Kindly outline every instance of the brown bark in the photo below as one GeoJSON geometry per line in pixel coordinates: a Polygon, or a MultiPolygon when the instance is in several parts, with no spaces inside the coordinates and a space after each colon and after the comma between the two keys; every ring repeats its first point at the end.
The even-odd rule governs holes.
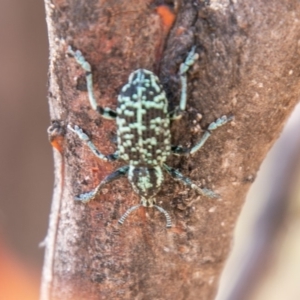
{"type": "Polygon", "coordinates": [[[300,31],[300,4],[297,0],[283,1],[213,1],[209,4],[201,1],[182,1],[173,8],[176,20],[169,34],[163,18],[157,11],[154,1],[87,0],[81,1],[45,0],[50,44],[49,98],[51,117],[56,127],[51,133],[52,145],[61,152],[55,153],[56,169],[56,182],[46,248],[46,254],[41,299],[214,299],[219,278],[230,248],[234,226],[247,192],[265,155],[274,142],[298,99],[300,67],[299,51],[300,31]],[[177,74],[179,66],[192,46],[196,45],[200,58],[189,73],[187,114],[172,124],[173,143],[186,146],[195,143],[201,135],[197,126],[197,113],[204,115],[199,125],[203,128],[220,116],[234,114],[235,120],[214,132],[211,138],[199,152],[189,157],[169,157],[168,164],[179,169],[197,183],[221,194],[222,198],[217,200],[201,197],[167,176],[158,200],[170,214],[174,224],[172,229],[166,229],[164,217],[157,211],[141,209],[129,217],[122,228],[117,223],[118,219],[129,207],[138,203],[139,199],[125,178],[108,185],[94,201],[84,205],[73,201],[73,195],[92,189],[111,171],[125,164],[124,162],[108,163],[96,159],[87,148],[65,129],[66,123],[76,124],[85,129],[102,152],[108,154],[116,150],[112,140],[115,133],[115,122],[102,119],[90,108],[84,87],[83,72],[65,52],[69,44],[81,50],[93,67],[94,85],[99,103],[114,108],[118,92],[132,71],[141,67],[156,71],[164,84],[172,108],[178,103],[180,87],[177,74]]]}
{"type": "MultiPolygon", "coordinates": [[[[296,210],[294,206],[297,201],[297,190],[299,190],[300,160],[300,142],[299,127],[300,129],[299,106],[291,119],[286,126],[282,135],[269,155],[269,166],[268,169],[269,177],[265,184],[264,190],[260,192],[257,199],[253,199],[256,203],[261,201],[259,210],[248,224],[251,223],[246,233],[246,238],[241,249],[234,255],[231,254],[231,268],[227,265],[225,274],[216,299],[219,300],[279,299],[282,297],[277,295],[278,291],[275,282],[271,283],[272,273],[278,273],[282,274],[283,271],[278,269],[279,254],[282,248],[286,247],[288,233],[296,210]],[[265,289],[267,285],[271,295],[262,296],[260,291],[265,289]],[[271,155],[273,163],[270,164],[270,157],[271,155]]],[[[288,264],[287,257],[292,261],[291,255],[285,255],[281,262],[282,268],[286,269],[288,264]]],[[[258,179],[266,178],[267,174],[263,175],[259,174],[258,179]]],[[[290,277],[298,277],[294,274],[286,278],[290,283],[290,277]]],[[[289,286],[286,292],[294,290],[289,286]]],[[[291,275],[291,269],[285,273],[291,275]]],[[[287,299],[294,298],[287,295],[287,299]]],[[[247,201],[252,200],[248,196],[247,201]]],[[[248,204],[251,210],[251,203],[248,204]]],[[[264,166],[268,165],[265,161],[264,166]]],[[[294,245],[288,248],[295,247],[294,245]]]]}

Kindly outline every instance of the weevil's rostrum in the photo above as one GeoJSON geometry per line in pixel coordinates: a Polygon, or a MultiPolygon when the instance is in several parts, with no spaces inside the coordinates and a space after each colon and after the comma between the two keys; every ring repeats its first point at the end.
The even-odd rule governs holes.
{"type": "Polygon", "coordinates": [[[139,69],[130,74],[128,81],[123,87],[118,97],[118,105],[116,111],[99,106],[96,101],[93,90],[93,84],[90,64],[85,59],[80,51],[75,51],[69,46],[68,51],[86,72],[87,87],[89,100],[92,108],[100,113],[104,118],[116,119],[117,127],[117,138],[118,144],[117,151],[113,154],[105,155],[100,152],[80,127],[68,125],[69,129],[75,133],[91,150],[98,158],[108,161],[120,159],[127,162],[126,166],[121,167],[103,179],[97,187],[91,191],[75,197],[76,201],[89,202],[99,193],[104,184],[126,175],[134,190],[141,198],[141,203],[128,209],[123,216],[118,220],[121,225],[131,212],[143,206],[156,208],[166,216],[167,227],[171,227],[171,219],[168,213],[161,207],[156,205],[156,196],[164,182],[164,170],[175,179],[179,180],[202,195],[215,198],[219,195],[208,189],[199,187],[188,178],[183,176],[179,171],[165,164],[166,160],[170,154],[191,154],[199,150],[210,136],[212,131],[231,120],[224,116],[211,123],[195,147],[187,148],[171,145],[170,120],[179,117],[186,107],[187,91],[187,79],[186,74],[189,68],[197,60],[198,56],[193,46],[186,59],[180,66],[179,73],[182,88],[179,107],[172,112],[168,111],[168,100],[157,76],[150,71],[143,69],[139,69]]]}

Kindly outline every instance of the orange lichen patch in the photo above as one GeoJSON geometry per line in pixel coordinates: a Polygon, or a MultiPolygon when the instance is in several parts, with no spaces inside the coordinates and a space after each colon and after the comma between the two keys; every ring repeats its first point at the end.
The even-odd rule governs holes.
{"type": "Polygon", "coordinates": [[[161,6],[156,7],[156,11],[161,18],[164,29],[164,31],[169,32],[175,20],[176,16],[171,10],[168,6],[163,5],[159,5],[161,6]]]}
{"type": "Polygon", "coordinates": [[[63,145],[63,140],[64,140],[62,136],[58,136],[50,140],[50,142],[53,148],[56,148],[54,149],[58,150],[61,154],[63,150],[62,143],[63,145]]]}
{"type": "Polygon", "coordinates": [[[155,54],[156,62],[155,71],[159,73],[159,65],[161,60],[164,47],[166,39],[172,27],[176,17],[176,15],[171,9],[171,8],[165,5],[160,5],[155,8],[155,13],[159,16],[160,22],[160,28],[161,32],[159,33],[159,37],[157,37],[156,56],[155,54]]]}
{"type": "Polygon", "coordinates": [[[61,154],[63,150],[63,147],[65,131],[64,127],[61,125],[59,121],[52,121],[52,123],[47,130],[48,136],[48,138],[52,147],[59,151],[61,154]]]}

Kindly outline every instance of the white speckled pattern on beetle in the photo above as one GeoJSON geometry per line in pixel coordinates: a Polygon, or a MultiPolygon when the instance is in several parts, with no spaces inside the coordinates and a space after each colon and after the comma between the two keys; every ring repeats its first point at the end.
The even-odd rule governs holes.
{"type": "Polygon", "coordinates": [[[164,181],[163,169],[175,179],[179,180],[202,195],[215,198],[219,195],[208,189],[199,187],[188,178],[183,176],[179,171],[165,164],[166,160],[171,153],[178,155],[192,154],[199,150],[210,136],[212,131],[230,121],[233,118],[224,116],[211,123],[197,144],[190,148],[171,145],[170,120],[179,118],[186,107],[187,93],[187,80],[186,73],[198,58],[195,47],[190,51],[184,63],[180,65],[179,75],[181,80],[181,97],[179,106],[172,112],[168,112],[168,100],[158,78],[153,72],[143,69],[139,69],[131,73],[127,83],[123,87],[118,97],[118,106],[116,111],[98,105],[94,95],[91,67],[79,50],[75,51],[69,46],[68,51],[86,72],[86,76],[88,95],[91,106],[105,118],[116,119],[118,148],[114,154],[106,155],[102,154],[80,127],[68,125],[69,129],[77,135],[91,150],[99,159],[110,161],[121,159],[129,164],[122,167],[105,177],[96,188],[91,191],[75,197],[75,199],[86,203],[95,198],[105,184],[126,175],[134,190],[141,198],[141,203],[128,209],[123,216],[118,220],[121,225],[131,212],[142,206],[156,208],[165,215],[168,227],[172,226],[171,219],[168,213],[161,207],[156,204],[156,196],[164,181]]]}

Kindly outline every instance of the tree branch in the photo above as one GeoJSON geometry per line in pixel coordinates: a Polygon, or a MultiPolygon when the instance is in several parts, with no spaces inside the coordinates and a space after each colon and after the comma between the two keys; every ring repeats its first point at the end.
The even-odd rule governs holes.
{"type": "Polygon", "coordinates": [[[232,232],[246,194],[264,157],[276,139],[297,101],[300,87],[299,74],[299,53],[300,25],[296,17],[300,11],[299,1],[214,1],[210,4],[189,0],[172,6],[172,1],[165,1],[171,8],[163,12],[161,2],[136,0],[128,1],[89,0],[68,2],[55,0],[45,0],[50,43],[49,98],[51,118],[58,130],[50,130],[52,145],[61,152],[61,161],[56,153],[56,180],[50,224],[46,245],[46,253],[41,300],[52,299],[213,299],[218,285],[218,280],[232,243],[232,232]],[[171,215],[174,225],[170,230],[165,228],[164,217],[158,211],[141,209],[131,215],[122,228],[116,222],[129,206],[138,204],[140,199],[132,190],[128,180],[122,179],[109,185],[94,201],[85,205],[72,201],[75,194],[93,189],[105,176],[123,164],[119,161],[114,163],[99,161],[65,129],[67,124],[76,124],[85,129],[102,152],[106,154],[114,152],[115,146],[112,141],[115,131],[115,123],[100,118],[89,106],[83,72],[66,53],[68,45],[80,49],[92,66],[95,89],[99,91],[96,97],[101,105],[115,108],[117,95],[131,72],[139,68],[145,68],[156,72],[162,81],[172,108],[178,105],[180,92],[178,68],[194,44],[201,58],[188,73],[188,109],[182,119],[172,123],[173,143],[187,147],[199,140],[202,128],[223,115],[234,115],[235,121],[217,130],[201,150],[189,157],[170,157],[167,162],[197,183],[221,194],[222,199],[214,200],[200,196],[168,177],[157,199],[171,215]]]}

